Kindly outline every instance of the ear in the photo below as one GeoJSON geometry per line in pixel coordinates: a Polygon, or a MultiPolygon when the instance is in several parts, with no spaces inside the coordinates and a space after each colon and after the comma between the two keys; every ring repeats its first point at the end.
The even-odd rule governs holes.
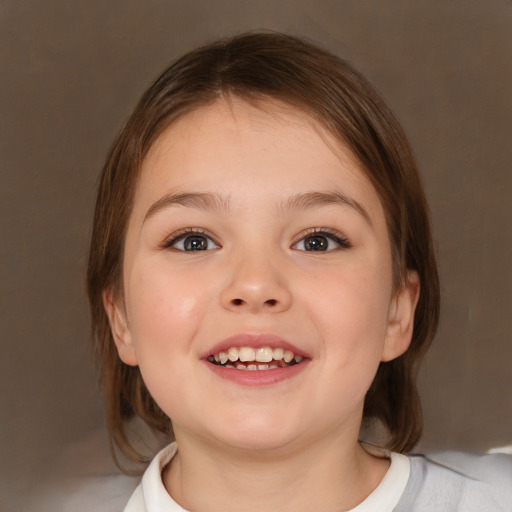
{"type": "Polygon", "coordinates": [[[123,307],[119,305],[117,300],[114,299],[112,292],[108,291],[104,291],[102,296],[104,307],[108,317],[113,338],[117,348],[120,359],[127,365],[136,366],[138,361],[135,349],[129,328],[127,324],[125,311],[123,307]]]}
{"type": "Polygon", "coordinates": [[[414,323],[414,315],[420,292],[420,284],[419,277],[416,271],[408,271],[406,282],[396,293],[391,302],[389,312],[387,332],[381,360],[385,362],[396,358],[405,353],[409,346],[412,338],[414,323]]]}

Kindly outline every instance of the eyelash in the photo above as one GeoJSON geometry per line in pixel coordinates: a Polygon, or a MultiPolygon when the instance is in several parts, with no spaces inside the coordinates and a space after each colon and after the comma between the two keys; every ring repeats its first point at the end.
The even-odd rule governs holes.
{"type": "Polygon", "coordinates": [[[174,249],[180,251],[180,249],[175,249],[173,246],[180,241],[184,239],[188,236],[195,235],[202,235],[213,241],[214,244],[220,247],[220,244],[205,230],[201,228],[183,228],[178,231],[173,233],[163,242],[162,247],[164,249],[174,249]]]}
{"type": "MultiPolygon", "coordinates": [[[[337,231],[327,228],[311,228],[302,232],[297,236],[295,241],[290,245],[293,248],[308,237],[317,236],[323,236],[340,245],[336,248],[324,251],[303,251],[306,252],[329,252],[339,250],[348,249],[352,247],[352,245],[346,237],[337,231]]],[[[179,251],[186,252],[181,249],[177,249],[173,246],[188,236],[195,235],[202,235],[211,240],[219,249],[220,245],[206,230],[200,228],[184,228],[174,233],[163,242],[162,247],[164,249],[173,249],[179,251]]]]}
{"type": "MultiPolygon", "coordinates": [[[[348,249],[352,247],[352,245],[348,239],[348,238],[339,232],[328,228],[311,228],[302,232],[296,237],[296,241],[292,244],[292,248],[309,237],[316,236],[324,236],[340,245],[335,248],[328,251],[322,251],[325,252],[330,252],[338,250],[348,249]]],[[[310,252],[323,252],[321,251],[307,251],[310,252]]]]}

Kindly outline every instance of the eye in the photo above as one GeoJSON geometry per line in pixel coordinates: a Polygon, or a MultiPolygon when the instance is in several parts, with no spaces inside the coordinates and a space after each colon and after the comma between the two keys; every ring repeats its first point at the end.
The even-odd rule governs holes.
{"type": "Polygon", "coordinates": [[[292,248],[298,250],[313,252],[324,252],[348,248],[352,247],[347,238],[340,234],[321,229],[315,229],[305,235],[297,242],[293,244],[292,248]]]}
{"type": "Polygon", "coordinates": [[[191,229],[187,229],[174,234],[164,243],[164,248],[171,248],[179,251],[190,252],[206,251],[211,250],[218,249],[219,245],[209,236],[200,230],[191,229]]]}

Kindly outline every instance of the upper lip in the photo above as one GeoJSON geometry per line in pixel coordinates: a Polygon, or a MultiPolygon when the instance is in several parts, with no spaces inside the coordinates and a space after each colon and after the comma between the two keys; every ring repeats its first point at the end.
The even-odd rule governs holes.
{"type": "Polygon", "coordinates": [[[239,333],[224,339],[218,342],[200,356],[202,359],[206,359],[207,357],[227,350],[231,347],[245,347],[258,348],[260,347],[281,348],[292,351],[295,355],[299,355],[305,358],[311,357],[305,352],[289,342],[276,335],[268,333],[239,333]]]}

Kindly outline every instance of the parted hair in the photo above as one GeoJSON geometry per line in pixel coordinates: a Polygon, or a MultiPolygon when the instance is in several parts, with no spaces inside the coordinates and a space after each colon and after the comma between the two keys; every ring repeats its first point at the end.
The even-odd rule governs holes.
{"type": "Polygon", "coordinates": [[[105,399],[107,425],[111,439],[129,459],[141,461],[145,458],[132,445],[127,432],[128,421],[139,415],[153,430],[172,435],[171,421],[157,405],[147,390],[138,368],[126,365],[119,359],[103,303],[103,294],[108,291],[119,301],[123,296],[122,282],[124,241],[142,163],[152,145],[170,124],[190,112],[224,97],[236,97],[247,101],[264,104],[266,99],[279,100],[309,115],[323,126],[346,148],[350,149],[378,194],[384,209],[392,250],[394,287],[396,291],[404,286],[408,270],[417,271],[420,281],[420,296],[415,315],[412,341],[408,350],[395,360],[381,363],[365,399],[363,420],[377,420],[386,427],[388,434],[387,447],[398,452],[409,452],[419,440],[422,430],[422,411],[416,385],[418,366],[436,333],[440,303],[439,280],[432,238],[428,207],[412,150],[403,129],[375,89],[346,61],[306,40],[278,33],[255,32],[217,41],[187,53],[162,73],[144,94],[112,145],[100,178],[88,261],[87,284],[91,313],[93,346],[105,399]]]}

